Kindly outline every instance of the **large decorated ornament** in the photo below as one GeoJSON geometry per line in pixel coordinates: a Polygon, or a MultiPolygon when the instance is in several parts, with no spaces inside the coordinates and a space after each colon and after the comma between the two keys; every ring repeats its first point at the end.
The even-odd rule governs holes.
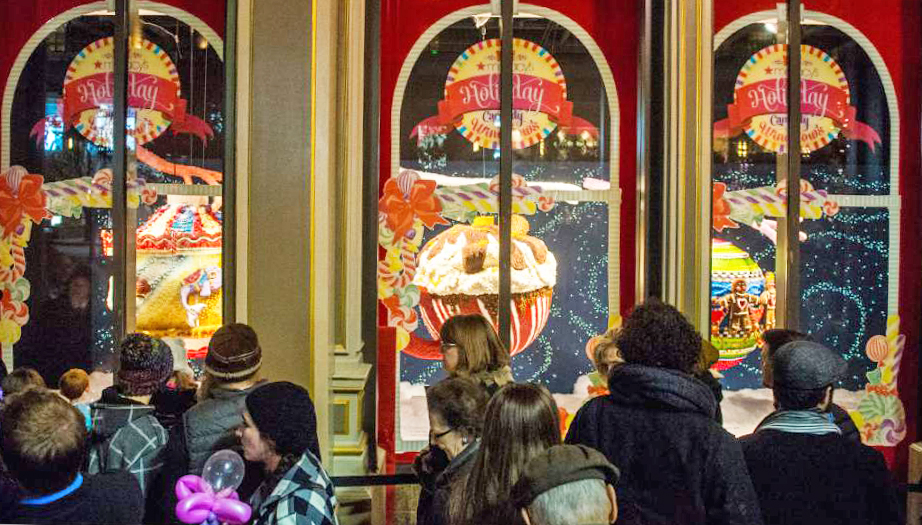
{"type": "Polygon", "coordinates": [[[711,343],[719,350],[720,358],[714,367],[720,370],[728,369],[740,363],[757,345],[762,329],[761,322],[765,312],[762,307],[761,299],[765,283],[765,278],[760,268],[746,252],[726,241],[714,238],[712,243],[711,308],[711,343]]]}
{"type": "Polygon", "coordinates": [[[221,212],[207,205],[181,204],[168,204],[155,212],[139,229],[137,235],[137,316],[136,326],[139,331],[158,337],[178,337],[201,338],[210,337],[222,324],[221,310],[222,286],[221,259],[222,233],[221,212]]]}
{"type": "MultiPolygon", "coordinates": [[[[129,129],[138,145],[153,141],[171,126],[174,133],[193,133],[204,140],[214,134],[209,125],[197,117],[186,114],[186,101],[181,99],[179,73],[166,51],[150,41],[142,40],[130,49],[128,87],[129,129]]],[[[112,75],[114,58],[114,41],[112,37],[106,37],[91,43],[78,53],[68,68],[64,83],[63,117],[67,126],[72,126],[85,137],[99,146],[112,147],[114,79],[112,75]]]]}
{"type": "MultiPolygon", "coordinates": [[[[442,324],[450,317],[459,314],[477,313],[489,319],[496,328],[499,302],[499,233],[491,217],[480,217],[471,225],[456,225],[430,240],[422,249],[413,283],[420,288],[420,312],[429,334],[437,341],[442,324]]],[[[510,351],[513,356],[528,347],[542,331],[548,319],[556,277],[557,261],[542,240],[528,235],[529,225],[525,217],[513,216],[511,265],[512,311],[510,351]]]]}
{"type": "MultiPolygon", "coordinates": [[[[725,138],[743,133],[766,150],[784,154],[787,146],[787,45],[775,44],[759,50],[741,68],[735,84],[734,103],[727,107],[728,118],[714,123],[714,136],[725,138]]],[[[801,45],[801,112],[803,116],[800,142],[804,154],[816,151],[836,139],[841,132],[846,138],[863,141],[873,150],[881,141],[878,133],[872,128],[858,121],[855,108],[850,105],[850,93],[846,75],[832,57],[816,47],[801,45]]]]}

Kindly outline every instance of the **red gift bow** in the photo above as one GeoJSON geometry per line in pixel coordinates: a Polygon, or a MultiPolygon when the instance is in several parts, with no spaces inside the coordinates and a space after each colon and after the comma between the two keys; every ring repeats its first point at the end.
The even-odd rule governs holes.
{"type": "Polygon", "coordinates": [[[38,225],[47,215],[46,208],[46,197],[42,189],[43,177],[39,175],[25,175],[19,184],[18,195],[14,193],[5,179],[0,177],[0,225],[3,229],[3,237],[9,237],[14,233],[22,221],[23,215],[29,218],[38,225]]]}
{"type": "Polygon", "coordinates": [[[438,224],[448,224],[447,220],[441,217],[442,204],[434,194],[437,185],[435,181],[419,180],[415,182],[407,196],[399,189],[396,179],[392,178],[387,181],[385,185],[383,195],[379,201],[379,210],[385,215],[387,226],[395,233],[395,239],[400,239],[412,229],[416,217],[420,218],[427,228],[432,228],[438,224]]]}

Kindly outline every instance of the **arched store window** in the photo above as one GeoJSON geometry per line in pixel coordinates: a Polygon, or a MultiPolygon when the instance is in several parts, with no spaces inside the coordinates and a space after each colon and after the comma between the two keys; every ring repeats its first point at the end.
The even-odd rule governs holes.
{"type": "MultiPolygon", "coordinates": [[[[868,444],[894,446],[905,434],[905,414],[896,393],[896,376],[901,358],[892,324],[896,322],[899,249],[898,143],[899,119],[893,86],[885,65],[869,41],[845,23],[809,10],[802,28],[802,81],[800,261],[800,329],[844,356],[849,366],[847,376],[837,385],[836,400],[849,410],[868,444]]],[[[779,158],[785,151],[787,114],[770,99],[784,78],[786,46],[779,44],[776,13],[768,12],[750,15],[731,24],[715,37],[714,117],[711,341],[720,351],[724,387],[729,390],[761,388],[761,357],[757,349],[763,331],[775,327],[775,272],[784,255],[777,253],[778,218],[784,216],[785,183],[779,175],[779,158]]]]}
{"type": "MultiPolygon", "coordinates": [[[[428,31],[408,58],[396,90],[391,172],[379,204],[379,243],[387,255],[378,267],[379,299],[387,313],[387,324],[397,328],[398,392],[391,394],[397,398],[397,452],[415,452],[426,445],[428,429],[424,387],[443,377],[437,342],[439,329],[446,318],[459,313],[480,313],[496,324],[499,273],[497,263],[500,248],[497,229],[499,157],[499,23],[482,8],[456,13],[428,31]],[[405,222],[406,202],[415,207],[416,221],[405,222]],[[471,245],[480,244],[483,254],[472,254],[471,245]]],[[[617,266],[620,220],[618,178],[618,102],[612,75],[594,42],[576,26],[557,21],[548,10],[523,6],[515,19],[513,144],[514,172],[511,369],[516,380],[546,384],[562,406],[573,414],[593,384],[591,363],[582,344],[606,329],[610,317],[618,313],[620,277],[617,266]]]]}
{"type": "Polygon", "coordinates": [[[161,337],[190,358],[191,372],[197,374],[210,335],[222,324],[222,279],[224,144],[225,137],[223,44],[217,34],[199,19],[178,7],[143,1],[130,40],[128,90],[128,253],[112,253],[111,187],[114,149],[112,135],[114,34],[113,15],[101,1],[68,10],[44,25],[24,47],[4,93],[3,166],[13,166],[4,177],[9,191],[22,201],[24,190],[32,193],[21,226],[11,224],[0,255],[0,280],[18,314],[7,319],[2,341],[7,352],[12,347],[15,364],[38,366],[48,381],[71,366],[110,371],[117,342],[113,332],[113,311],[124,308],[128,314],[127,329],[161,337]],[[125,305],[113,305],[112,265],[116,255],[128,259],[128,298],[125,305]],[[20,185],[20,175],[37,185],[20,185]]]}

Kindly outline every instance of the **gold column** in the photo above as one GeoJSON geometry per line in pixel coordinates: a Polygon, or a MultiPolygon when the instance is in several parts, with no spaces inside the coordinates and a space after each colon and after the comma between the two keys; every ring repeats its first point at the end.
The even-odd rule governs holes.
{"type": "Polygon", "coordinates": [[[712,43],[712,0],[665,0],[666,26],[664,41],[664,102],[664,138],[663,267],[663,297],[665,301],[678,307],[702,332],[709,329],[711,193],[712,43]]]}

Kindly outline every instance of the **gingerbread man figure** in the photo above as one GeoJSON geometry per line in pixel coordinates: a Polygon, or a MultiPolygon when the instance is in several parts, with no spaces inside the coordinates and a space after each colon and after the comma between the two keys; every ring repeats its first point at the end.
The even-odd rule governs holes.
{"type": "Polygon", "coordinates": [[[753,329],[752,321],[750,315],[750,309],[759,304],[760,298],[747,292],[747,285],[745,279],[735,279],[732,284],[731,293],[717,299],[717,303],[726,311],[729,318],[729,325],[728,330],[731,335],[743,335],[751,333],[753,329]]]}

